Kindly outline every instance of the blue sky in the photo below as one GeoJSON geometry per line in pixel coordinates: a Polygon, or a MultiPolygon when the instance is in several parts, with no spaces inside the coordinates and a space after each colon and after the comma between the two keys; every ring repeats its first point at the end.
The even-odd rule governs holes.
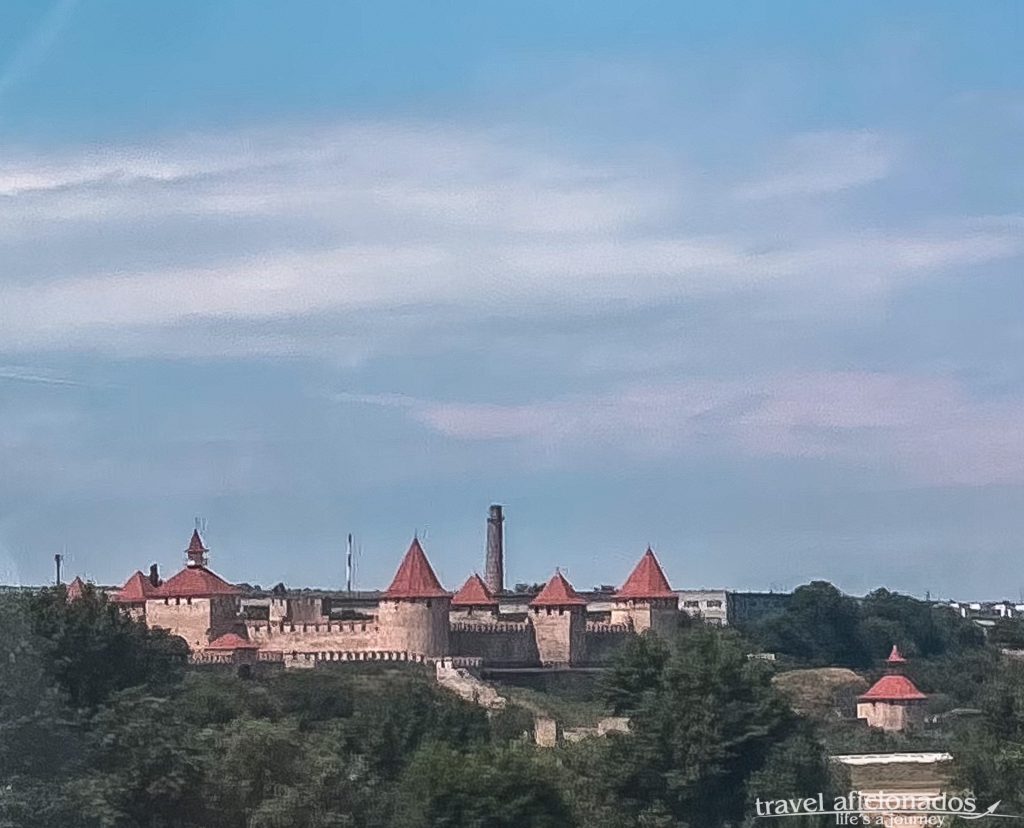
{"type": "Polygon", "coordinates": [[[53,552],[66,549],[69,570],[112,583],[153,562],[177,568],[196,514],[206,518],[214,567],[232,580],[331,586],[342,582],[344,534],[357,533],[360,586],[385,584],[415,530],[448,587],[481,566],[487,505],[506,504],[510,580],[542,580],[558,564],[578,586],[621,582],[647,544],[655,546],[674,585],[782,588],[823,576],[854,592],[884,585],[922,595],[1019,598],[1024,588],[1024,207],[1024,68],[1018,54],[1023,13],[1018,3],[283,3],[5,2],[0,21],[0,581],[38,583],[50,576],[53,552]]]}

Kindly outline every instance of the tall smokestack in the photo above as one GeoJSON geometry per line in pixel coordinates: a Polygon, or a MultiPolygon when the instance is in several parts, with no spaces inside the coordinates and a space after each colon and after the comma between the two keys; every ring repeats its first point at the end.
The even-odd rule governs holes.
{"type": "Polygon", "coordinates": [[[61,585],[61,568],[63,557],[60,553],[54,555],[56,575],[55,576],[55,585],[57,586],[61,585]]]}
{"type": "Polygon", "coordinates": [[[495,594],[504,591],[503,525],[502,505],[491,505],[487,522],[487,539],[485,573],[485,581],[489,589],[495,594]]]}

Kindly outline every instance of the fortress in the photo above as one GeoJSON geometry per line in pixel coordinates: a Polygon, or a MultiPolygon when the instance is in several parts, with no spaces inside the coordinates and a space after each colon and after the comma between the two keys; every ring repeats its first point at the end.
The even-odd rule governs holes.
{"type": "Polygon", "coordinates": [[[251,663],[276,660],[288,666],[311,666],[323,661],[434,661],[447,658],[461,664],[514,667],[590,665],[604,663],[626,638],[648,630],[663,634],[675,628],[680,618],[679,602],[653,552],[648,548],[620,589],[589,605],[558,570],[541,590],[522,602],[509,601],[503,585],[502,507],[493,506],[488,521],[487,582],[474,572],[454,595],[442,587],[419,540],[414,538],[387,589],[374,599],[364,600],[358,611],[343,611],[344,618],[335,618],[327,602],[279,588],[269,594],[254,594],[224,580],[209,568],[208,553],[197,529],[186,551],[187,563],[183,569],[161,583],[154,565],[148,576],[137,570],[110,599],[151,627],[163,629],[187,641],[195,663],[251,663]]]}

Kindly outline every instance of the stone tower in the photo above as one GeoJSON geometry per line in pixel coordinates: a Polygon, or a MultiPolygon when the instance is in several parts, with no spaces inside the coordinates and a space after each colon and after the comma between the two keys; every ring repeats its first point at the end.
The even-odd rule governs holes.
{"type": "Polygon", "coordinates": [[[495,595],[501,593],[504,589],[503,509],[501,505],[494,504],[490,506],[487,524],[487,539],[485,573],[485,582],[489,590],[495,595]]]}
{"type": "Polygon", "coordinates": [[[926,695],[920,691],[912,681],[901,674],[902,666],[906,661],[895,644],[886,662],[886,673],[866,692],[857,698],[857,718],[865,720],[869,727],[890,731],[901,731],[919,724],[923,720],[926,695]]]}
{"type": "Polygon", "coordinates": [[[478,574],[473,573],[453,597],[451,601],[451,614],[462,619],[478,618],[484,620],[496,620],[499,612],[499,602],[478,574]]]}
{"type": "Polygon", "coordinates": [[[418,539],[414,539],[401,563],[391,584],[382,596],[378,610],[379,646],[381,650],[407,653],[414,656],[439,657],[449,655],[449,613],[451,596],[442,587],[430,565],[418,539]]]}
{"type": "Polygon", "coordinates": [[[192,650],[203,649],[214,639],[236,627],[239,621],[241,590],[223,579],[207,567],[207,551],[198,533],[194,531],[187,551],[187,563],[185,567],[158,587],[145,590],[143,596],[146,622],[151,627],[166,629],[172,634],[182,637],[192,650]]]}
{"type": "Polygon", "coordinates": [[[648,548],[624,584],[615,594],[611,617],[612,623],[623,623],[631,625],[637,633],[652,630],[663,637],[669,635],[677,628],[679,612],[678,598],[671,588],[652,550],[648,548]]]}
{"type": "Polygon", "coordinates": [[[574,665],[582,663],[585,657],[586,625],[586,602],[557,570],[554,575],[544,588],[530,603],[529,617],[534,629],[540,661],[545,665],[559,664],[574,665]]]}

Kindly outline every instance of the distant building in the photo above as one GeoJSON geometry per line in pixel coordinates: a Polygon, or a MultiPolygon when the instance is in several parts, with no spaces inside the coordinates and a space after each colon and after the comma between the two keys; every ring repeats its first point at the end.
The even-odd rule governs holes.
{"type": "Polygon", "coordinates": [[[679,609],[692,617],[700,618],[708,623],[723,626],[756,622],[784,611],[788,605],[791,597],[789,593],[775,592],[748,592],[719,589],[676,590],[679,609]]]}
{"type": "Polygon", "coordinates": [[[895,644],[886,662],[886,674],[857,699],[857,717],[865,720],[869,727],[895,732],[902,731],[917,725],[923,720],[924,705],[928,697],[918,689],[911,680],[902,675],[900,669],[906,661],[895,644]]]}

